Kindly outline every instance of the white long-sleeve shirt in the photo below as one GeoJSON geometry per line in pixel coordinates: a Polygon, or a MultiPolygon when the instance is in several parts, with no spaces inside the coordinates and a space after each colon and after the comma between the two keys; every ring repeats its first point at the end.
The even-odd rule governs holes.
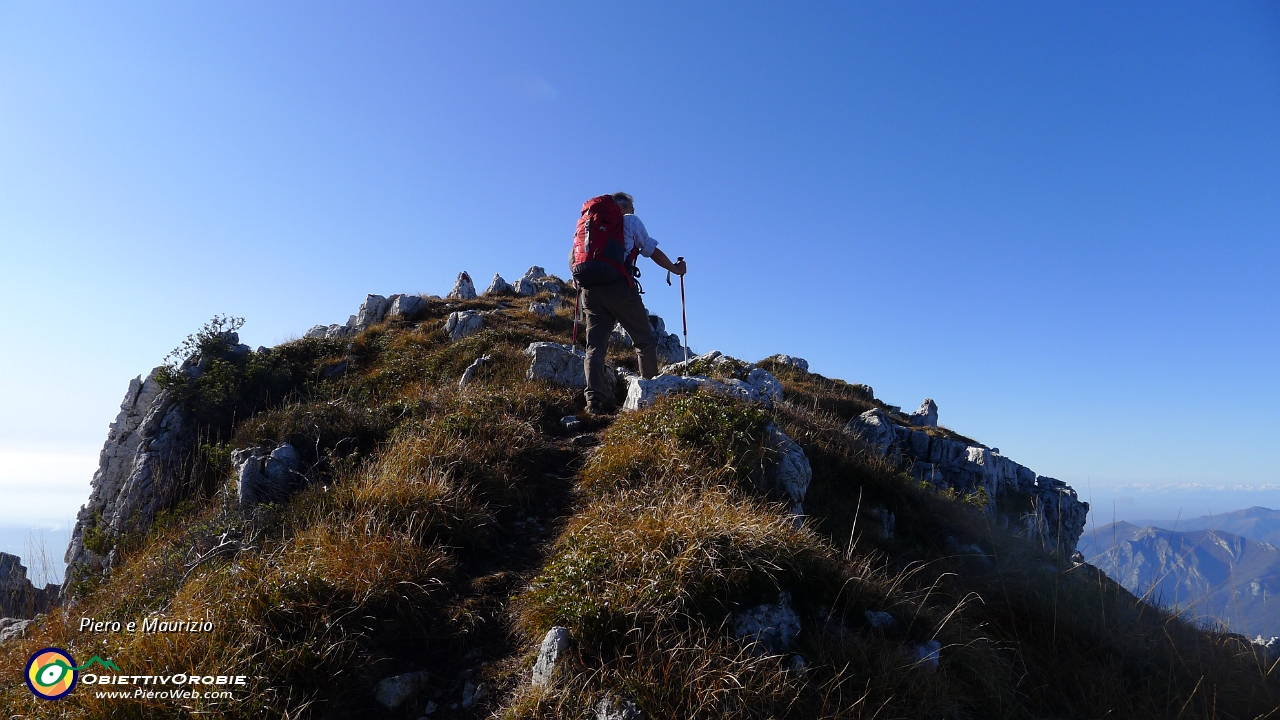
{"type": "Polygon", "coordinates": [[[624,245],[625,251],[624,256],[629,256],[633,248],[639,247],[639,254],[645,257],[651,257],[658,244],[656,240],[649,236],[645,227],[641,220],[635,214],[626,214],[624,218],[624,245]]]}

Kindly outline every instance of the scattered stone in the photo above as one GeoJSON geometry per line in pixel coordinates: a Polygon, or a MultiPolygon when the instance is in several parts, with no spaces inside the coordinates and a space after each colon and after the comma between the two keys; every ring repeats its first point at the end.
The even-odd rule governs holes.
{"type": "Polygon", "coordinates": [[[792,656],[792,657],[788,664],[788,668],[793,672],[800,674],[804,674],[807,669],[807,663],[801,655],[797,654],[792,656]]]}
{"type": "Polygon", "coordinates": [[[663,374],[651,379],[646,379],[634,374],[623,375],[628,387],[623,406],[624,410],[632,411],[651,406],[660,396],[680,392],[694,392],[700,388],[737,398],[747,402],[758,402],[770,407],[772,400],[754,387],[744,381],[736,379],[718,380],[699,375],[682,376],[669,373],[673,366],[669,366],[663,369],[663,374]]]}
{"type": "Polygon", "coordinates": [[[468,273],[464,271],[459,274],[453,287],[446,297],[447,299],[458,300],[467,300],[476,299],[477,295],[474,285],[468,273]]]}
{"type": "Polygon", "coordinates": [[[462,693],[461,704],[461,708],[468,708],[485,697],[485,689],[483,685],[475,685],[470,682],[466,682],[462,693]]]}
{"type": "Polygon", "coordinates": [[[634,344],[633,340],[623,325],[620,322],[615,324],[610,336],[610,342],[620,345],[627,348],[631,348],[634,344]]]}
{"type": "Polygon", "coordinates": [[[928,671],[936,670],[940,661],[940,652],[941,646],[938,640],[930,640],[922,644],[908,646],[907,651],[908,659],[914,664],[928,671]]]}
{"type": "Polygon", "coordinates": [[[458,383],[458,388],[461,389],[471,382],[474,378],[476,373],[482,368],[488,365],[492,360],[492,356],[487,354],[478,358],[465,369],[458,383]]]}
{"type": "Polygon", "coordinates": [[[391,303],[385,296],[369,294],[360,306],[356,316],[355,327],[362,330],[383,320],[391,303]]]}
{"type": "MultiPolygon", "coordinates": [[[[526,348],[525,354],[531,357],[532,361],[526,376],[529,380],[542,379],[568,388],[581,389],[586,388],[585,365],[585,353],[569,345],[547,342],[533,342],[526,348]]],[[[616,372],[606,364],[606,383],[611,386],[616,384],[617,380],[616,372]]]]}
{"type": "Polygon", "coordinates": [[[863,413],[855,420],[848,424],[847,428],[855,435],[859,437],[881,455],[887,454],[890,447],[897,439],[897,434],[894,429],[894,425],[887,414],[878,407],[863,413]]]}
{"type": "MultiPolygon", "coordinates": [[[[1252,642],[1257,653],[1264,659],[1268,666],[1276,663],[1280,658],[1280,637],[1274,637],[1264,640],[1261,635],[1257,635],[1252,642]]],[[[0,630],[0,639],[3,639],[3,630],[0,630]]]]}
{"type": "Polygon", "coordinates": [[[294,492],[306,486],[306,479],[298,470],[302,463],[292,444],[284,443],[269,451],[265,448],[253,447],[232,451],[231,459],[239,480],[238,494],[241,510],[249,510],[261,503],[284,503],[294,492]]]}
{"type": "Polygon", "coordinates": [[[539,687],[546,687],[551,683],[557,664],[570,647],[571,639],[568,629],[560,626],[555,626],[548,631],[541,644],[538,656],[533,667],[532,678],[532,685],[539,687]]]}
{"type": "Polygon", "coordinates": [[[476,333],[483,328],[483,317],[479,311],[468,310],[466,311],[456,311],[451,313],[446,320],[444,328],[451,339],[456,341],[476,333]]]}
{"type": "Polygon", "coordinates": [[[777,354],[765,359],[794,368],[801,371],[808,372],[809,364],[805,359],[784,354],[777,354]]]}
{"type": "Polygon", "coordinates": [[[875,629],[882,630],[892,629],[897,623],[894,617],[889,612],[866,610],[864,615],[869,626],[875,629]]]}
{"type": "Polygon", "coordinates": [[[555,309],[551,303],[547,303],[531,302],[528,307],[528,311],[533,314],[543,317],[551,317],[555,315],[555,309]]]}
{"type": "Polygon", "coordinates": [[[437,703],[433,701],[429,701],[425,707],[423,713],[424,716],[429,716],[435,713],[438,709],[437,703]]]}
{"type": "Polygon", "coordinates": [[[573,438],[572,442],[575,446],[582,447],[591,447],[599,444],[600,441],[598,437],[592,434],[582,434],[573,438]]]}
{"type": "Polygon", "coordinates": [[[770,485],[788,496],[793,503],[793,514],[799,515],[803,513],[801,505],[812,477],[811,466],[802,448],[788,436],[780,431],[772,421],[765,429],[764,445],[776,460],[766,473],[770,485]]]}
{"type": "Polygon", "coordinates": [[[420,296],[414,295],[396,295],[387,312],[388,319],[403,319],[408,320],[423,310],[426,306],[426,300],[420,296]]]}
{"type": "MultiPolygon", "coordinates": [[[[0,643],[13,639],[24,637],[28,626],[34,621],[29,619],[21,619],[13,617],[0,618],[0,643]]],[[[57,586],[51,586],[56,592],[57,586]]]]}
{"type": "Polygon", "coordinates": [[[581,425],[580,419],[573,415],[563,417],[560,421],[561,425],[568,431],[576,431],[581,425]]]}
{"type": "Polygon", "coordinates": [[[645,379],[638,375],[628,374],[623,377],[627,383],[627,393],[623,405],[623,410],[632,411],[651,406],[660,397],[668,394],[680,392],[694,392],[703,384],[707,382],[706,378],[690,378],[667,374],[663,374],[651,379],[645,379]]]}
{"type": "Polygon", "coordinates": [[[332,380],[344,377],[349,368],[349,360],[344,359],[340,361],[323,367],[320,372],[320,376],[322,380],[332,380]]]}
{"type": "Polygon", "coordinates": [[[738,613],[733,618],[732,634],[738,638],[748,638],[772,654],[780,654],[789,649],[800,630],[800,618],[792,607],[790,593],[782,590],[776,603],[760,605],[738,613]]]}
{"type": "Polygon", "coordinates": [[[608,696],[600,700],[595,707],[596,720],[642,720],[644,715],[635,702],[630,700],[620,701],[608,696]]]}
{"type": "Polygon", "coordinates": [[[542,266],[531,266],[522,277],[521,279],[531,282],[536,282],[550,277],[542,266]]]}
{"type": "Polygon", "coordinates": [[[318,325],[312,328],[306,333],[305,337],[312,338],[317,338],[330,339],[347,337],[355,335],[358,331],[354,326],[354,317],[353,315],[349,325],[343,325],[333,324],[328,326],[318,325]]]}
{"type": "Polygon", "coordinates": [[[376,684],[374,692],[376,700],[386,708],[394,710],[401,706],[425,686],[429,675],[426,671],[407,673],[383,679],[376,684]]]}
{"type": "Polygon", "coordinates": [[[483,293],[486,296],[490,296],[510,294],[514,292],[514,288],[502,278],[499,274],[495,273],[490,285],[483,293]]]}
{"type": "Polygon", "coordinates": [[[534,283],[523,278],[516,281],[513,288],[516,295],[523,297],[533,296],[537,293],[537,289],[534,283]]]}
{"type": "Polygon", "coordinates": [[[667,374],[685,376],[693,366],[708,366],[713,368],[733,360],[716,349],[701,355],[692,356],[686,361],[682,360],[662,367],[662,373],[667,374]]]}
{"type": "Polygon", "coordinates": [[[895,536],[895,528],[896,518],[893,512],[886,509],[874,508],[868,510],[868,514],[876,523],[872,526],[884,540],[893,540],[895,536]]]}
{"type": "Polygon", "coordinates": [[[915,411],[908,415],[908,419],[912,426],[933,427],[937,427],[938,423],[938,409],[936,403],[930,398],[925,398],[920,407],[915,411]]]}
{"type": "Polygon", "coordinates": [[[772,374],[761,368],[754,368],[748,374],[746,382],[761,394],[774,402],[780,402],[783,398],[783,387],[781,382],[772,374]]]}

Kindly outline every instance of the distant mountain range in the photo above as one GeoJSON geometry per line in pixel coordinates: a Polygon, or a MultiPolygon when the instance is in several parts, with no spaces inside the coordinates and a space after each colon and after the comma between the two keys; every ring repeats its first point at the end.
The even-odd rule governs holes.
{"type": "MultiPolygon", "coordinates": [[[[1171,529],[1178,531],[1216,530],[1241,536],[1259,542],[1264,542],[1280,547],[1280,510],[1275,510],[1264,507],[1255,506],[1247,509],[1217,515],[1200,517],[1189,520],[1177,521],[1171,529]]],[[[1161,527],[1171,523],[1149,522],[1134,522],[1140,525],[1151,525],[1161,527]]]]}
{"type": "Polygon", "coordinates": [[[1205,620],[1215,618],[1242,635],[1270,637],[1280,635],[1280,535],[1280,511],[1259,507],[1179,522],[1176,530],[1118,522],[1086,532],[1080,543],[1081,552],[1091,562],[1134,593],[1169,608],[1177,608],[1187,616],[1205,620]]]}

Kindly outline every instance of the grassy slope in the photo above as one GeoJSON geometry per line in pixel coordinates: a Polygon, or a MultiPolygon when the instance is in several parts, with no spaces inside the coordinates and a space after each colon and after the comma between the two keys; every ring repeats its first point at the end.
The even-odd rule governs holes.
{"type": "Polygon", "coordinates": [[[996,528],[973,506],[914,486],[839,430],[841,422],[875,404],[859,387],[777,366],[790,403],[770,411],[704,395],[671,398],[646,411],[588,425],[603,441],[596,449],[580,450],[558,426],[559,417],[582,410],[578,394],[525,380],[522,348],[532,340],[568,338],[567,317],[537,318],[515,307],[487,317],[481,334],[450,343],[439,327],[451,309],[497,307],[481,299],[448,307],[437,301],[413,323],[376,327],[351,342],[301,340],[220,373],[219,386],[200,387],[191,400],[208,424],[201,458],[185,484],[195,494],[145,534],[124,541],[121,569],[105,583],[84,583],[76,606],[48,615],[27,638],[2,645],[0,707],[22,717],[417,717],[432,698],[444,717],[577,718],[605,694],[635,699],[650,718],[891,717],[1260,717],[1277,707],[1280,687],[1235,640],[1203,634],[1146,606],[1087,565],[1062,572],[1034,548],[996,528]],[[96,654],[113,659],[128,672],[214,672],[251,675],[252,689],[233,702],[97,701],[84,685],[56,704],[35,700],[23,688],[20,671],[29,653],[48,644],[68,648],[79,661],[96,654]],[[265,507],[246,519],[236,511],[228,455],[232,447],[285,439],[305,453],[312,486],[283,507],[265,507]],[[725,630],[732,611],[774,599],[789,590],[804,623],[796,649],[808,666],[798,671],[789,656],[757,655],[725,630]],[[804,447],[815,470],[799,528],[780,501],[755,489],[767,456],[761,437],[772,420],[804,447]],[[213,620],[214,634],[82,635],[74,627],[81,616],[128,621],[149,615],[213,620]],[[539,639],[553,623],[568,626],[577,641],[551,689],[535,690],[526,682],[539,639]],[[428,687],[399,712],[384,712],[372,700],[372,686],[381,678],[416,669],[430,672],[428,687]],[[942,663],[935,673],[912,665],[903,647],[931,639],[942,642],[942,663]],[[497,361],[464,391],[454,386],[464,367],[485,352],[497,361]],[[872,508],[895,512],[898,532],[889,540],[870,529],[872,508]],[[485,687],[485,697],[469,709],[450,709],[468,683],[485,687]],[[897,627],[873,631],[863,620],[865,610],[890,611],[897,627]],[[991,559],[954,553],[967,543],[980,545],[991,559]]]}

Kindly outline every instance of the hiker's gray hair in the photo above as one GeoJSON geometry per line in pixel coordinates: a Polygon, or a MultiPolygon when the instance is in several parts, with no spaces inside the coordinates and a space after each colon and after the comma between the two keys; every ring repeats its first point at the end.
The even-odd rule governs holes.
{"type": "Polygon", "coordinates": [[[633,198],[630,194],[623,192],[617,192],[612,195],[612,197],[618,205],[629,207],[634,209],[634,202],[633,198]]]}

